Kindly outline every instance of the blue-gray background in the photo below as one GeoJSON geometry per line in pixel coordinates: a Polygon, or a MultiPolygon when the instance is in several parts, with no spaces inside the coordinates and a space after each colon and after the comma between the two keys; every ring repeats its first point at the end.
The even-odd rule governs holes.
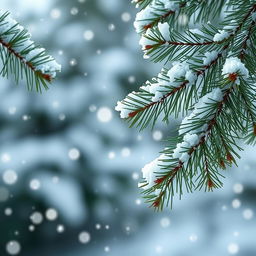
{"type": "Polygon", "coordinates": [[[9,10],[15,18],[31,31],[35,40],[43,45],[63,65],[63,70],[49,90],[40,95],[36,93],[27,92],[24,84],[17,87],[12,81],[0,78],[0,252],[0,256],[11,255],[6,250],[10,241],[17,241],[21,247],[19,255],[30,256],[100,256],[104,255],[119,256],[150,256],[161,255],[166,256],[205,255],[210,256],[235,254],[246,256],[256,255],[256,226],[254,214],[256,189],[255,158],[255,149],[247,147],[238,166],[225,172],[224,188],[213,193],[198,192],[192,195],[184,195],[183,201],[175,200],[174,210],[167,210],[162,213],[156,213],[141,201],[137,184],[142,166],[156,157],[165,144],[162,140],[172,133],[179,122],[173,120],[172,125],[167,127],[160,124],[152,131],[139,132],[135,129],[129,129],[114,110],[116,101],[124,98],[127,93],[138,88],[143,82],[153,76],[160,70],[160,66],[143,59],[138,44],[139,37],[135,34],[132,24],[136,13],[134,6],[127,0],[1,0],[0,8],[9,10]],[[58,218],[52,222],[44,216],[48,208],[54,208],[58,213],[58,218]],[[33,225],[31,217],[35,212],[43,214],[44,218],[41,224],[33,225]],[[86,241],[86,234],[90,234],[90,241],[86,241]],[[15,183],[8,185],[8,179],[15,183]]]}

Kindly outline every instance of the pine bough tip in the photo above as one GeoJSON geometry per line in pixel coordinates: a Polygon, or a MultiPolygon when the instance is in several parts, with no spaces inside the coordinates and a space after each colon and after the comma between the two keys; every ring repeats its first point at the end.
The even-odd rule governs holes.
{"type": "Polygon", "coordinates": [[[55,78],[57,73],[61,71],[61,65],[57,63],[54,58],[46,53],[45,49],[38,46],[31,39],[31,34],[15,20],[11,17],[9,13],[2,10],[0,10],[0,51],[1,55],[0,57],[2,64],[1,75],[8,78],[10,74],[13,75],[17,83],[21,80],[25,78],[28,89],[32,90],[35,86],[37,90],[41,91],[41,87],[48,88],[47,84],[55,78]]]}

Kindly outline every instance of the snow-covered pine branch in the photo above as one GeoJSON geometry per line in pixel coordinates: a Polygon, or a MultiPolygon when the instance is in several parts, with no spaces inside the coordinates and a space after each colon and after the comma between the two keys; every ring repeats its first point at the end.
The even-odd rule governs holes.
{"type": "Polygon", "coordinates": [[[51,56],[46,53],[45,49],[38,46],[31,40],[31,36],[26,29],[20,25],[15,20],[11,18],[8,12],[0,10],[0,59],[2,63],[1,75],[8,78],[10,74],[13,75],[17,83],[21,80],[25,78],[29,90],[31,90],[35,87],[37,91],[41,91],[41,87],[48,88],[48,83],[52,81],[56,76],[56,73],[61,71],[61,67],[51,56]]]}
{"type": "Polygon", "coordinates": [[[153,127],[160,116],[163,121],[168,121],[170,116],[187,115],[182,122],[177,137],[169,139],[169,144],[159,157],[143,168],[143,182],[139,184],[143,189],[144,196],[149,203],[158,210],[171,203],[175,193],[182,195],[184,186],[188,192],[205,187],[206,191],[221,187],[221,172],[217,169],[223,169],[235,163],[241,149],[237,140],[242,139],[251,144],[256,144],[256,125],[255,68],[256,62],[255,55],[256,31],[255,27],[256,11],[256,1],[249,0],[245,1],[239,0],[217,1],[139,0],[134,2],[143,9],[138,13],[134,24],[137,32],[141,35],[140,43],[145,57],[157,62],[165,61],[165,65],[159,74],[141,86],[138,92],[133,92],[117,104],[116,110],[120,111],[121,118],[125,118],[131,125],[135,125],[143,129],[151,123],[153,127]],[[218,27],[211,24],[211,18],[218,16],[221,12],[225,13],[218,27]],[[181,16],[188,20],[187,24],[180,24],[181,16]]]}

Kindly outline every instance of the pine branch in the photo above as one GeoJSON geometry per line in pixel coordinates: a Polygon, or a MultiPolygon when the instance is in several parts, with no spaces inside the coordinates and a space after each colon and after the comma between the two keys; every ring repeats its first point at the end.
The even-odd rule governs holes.
{"type": "Polygon", "coordinates": [[[17,84],[22,80],[26,80],[27,87],[30,91],[35,87],[37,91],[41,91],[42,86],[46,89],[48,88],[48,84],[55,78],[57,72],[59,72],[61,68],[59,64],[50,56],[46,54],[45,49],[39,47],[31,40],[31,36],[26,29],[21,26],[14,20],[10,17],[8,12],[4,12],[0,11],[0,57],[2,64],[2,68],[0,72],[2,76],[7,78],[12,74],[17,84]]]}
{"type": "MultiPolygon", "coordinates": [[[[251,144],[256,144],[256,115],[255,72],[256,59],[255,50],[256,37],[255,33],[256,13],[256,2],[248,0],[206,1],[193,0],[189,1],[169,1],[161,0],[162,5],[175,4],[177,11],[173,12],[173,17],[187,13],[190,21],[207,22],[209,17],[218,17],[224,8],[224,19],[217,27],[209,23],[201,25],[201,30],[190,29],[189,21],[185,31],[180,28],[174,29],[176,20],[162,19],[163,11],[154,7],[157,1],[142,1],[144,20],[139,21],[144,23],[148,15],[153,23],[145,23],[142,32],[140,43],[144,52],[144,57],[149,58],[155,62],[166,61],[165,65],[172,61],[171,68],[165,67],[158,75],[143,85],[138,92],[132,92],[122,101],[118,103],[116,110],[120,111],[120,116],[130,122],[131,126],[135,125],[143,129],[152,123],[152,128],[160,116],[165,123],[173,113],[176,118],[180,114],[185,115],[188,111],[192,110],[191,114],[184,118],[178,131],[179,135],[169,140],[169,144],[159,157],[147,165],[142,169],[143,181],[140,185],[143,190],[144,198],[157,210],[162,210],[165,205],[172,205],[173,199],[177,193],[181,198],[184,188],[189,192],[204,188],[207,192],[222,186],[221,179],[223,175],[219,170],[235,164],[242,148],[238,145],[238,141],[242,139],[251,144]],[[159,12],[157,17],[153,12],[159,12]]],[[[136,25],[141,26],[141,22],[136,25]]]]}
{"type": "MultiPolygon", "coordinates": [[[[167,196],[172,200],[174,195],[173,191],[170,187],[175,179],[179,172],[183,172],[183,174],[186,178],[193,177],[190,173],[195,174],[195,167],[191,168],[190,166],[190,171],[187,170],[185,165],[188,164],[184,161],[178,160],[176,165],[173,169],[163,176],[157,179],[156,182],[157,186],[162,185],[163,181],[165,183],[164,187],[158,197],[154,198],[152,205],[157,209],[163,209],[163,201],[164,203],[163,197],[165,197],[168,192],[172,194],[167,196]]],[[[192,155],[196,153],[198,150],[204,146],[208,139],[208,137],[212,136],[211,132],[218,123],[217,118],[222,114],[224,105],[228,101],[233,89],[234,89],[234,83],[224,94],[223,99],[217,105],[216,111],[213,117],[208,121],[207,128],[206,132],[201,137],[199,142],[191,148],[187,148],[186,150],[189,157],[191,160],[192,155]]],[[[215,180],[215,182],[213,178],[209,178],[214,174],[210,175],[209,172],[209,164],[207,160],[207,166],[205,166],[207,174],[207,180],[206,185],[210,191],[214,187],[221,187],[221,182],[220,184],[216,183],[219,182],[219,179],[215,180]]],[[[227,159],[230,163],[234,160],[228,150],[226,153],[227,159]]],[[[220,160],[220,164],[223,168],[224,164],[220,160]]],[[[202,182],[199,182],[199,187],[202,187],[202,182]]],[[[224,146],[225,150],[227,150],[227,146],[224,146]]],[[[192,191],[192,185],[189,190],[192,191]]],[[[213,173],[217,174],[216,173],[215,169],[213,173]]]]}
{"type": "MultiPolygon", "coordinates": [[[[148,30],[146,34],[142,36],[140,43],[145,54],[145,56],[150,56],[153,61],[157,62],[162,61],[165,59],[174,61],[179,59],[182,55],[184,59],[188,59],[200,50],[201,51],[205,51],[209,50],[208,46],[217,46],[227,42],[233,40],[234,38],[245,24],[248,19],[255,10],[255,5],[253,5],[243,18],[236,24],[234,20],[230,20],[229,26],[225,23],[223,24],[224,28],[217,33],[216,29],[212,26],[209,25],[209,28],[203,27],[201,31],[204,36],[197,34],[193,35],[189,30],[184,32],[184,34],[173,30],[169,36],[172,40],[166,40],[165,31],[157,30],[148,30]],[[208,40],[206,39],[213,37],[213,40],[208,40]],[[202,42],[202,38],[207,40],[202,42]],[[187,46],[187,48],[181,46],[187,46]],[[232,26],[232,29],[229,27],[232,26]]],[[[234,17],[232,16],[228,16],[228,20],[234,17]]],[[[250,25],[253,26],[254,24],[250,25]]]]}
{"type": "MultiPolygon", "coordinates": [[[[169,117],[172,113],[176,116],[180,113],[178,112],[186,113],[191,107],[193,103],[193,99],[198,96],[196,95],[201,84],[197,84],[200,77],[205,75],[212,67],[218,64],[218,60],[222,57],[225,51],[228,47],[226,44],[219,53],[208,63],[199,69],[194,71],[196,78],[194,83],[189,86],[189,81],[187,80],[181,81],[178,86],[174,87],[170,86],[170,88],[158,101],[153,101],[149,98],[152,98],[152,94],[145,91],[145,86],[141,87],[142,91],[138,93],[131,94],[119,104],[122,106],[116,110],[126,111],[129,114],[122,116],[127,118],[132,127],[136,124],[143,129],[147,127],[149,123],[153,121],[152,128],[159,117],[164,111],[163,121],[168,122],[169,117]],[[140,102],[136,101],[136,104],[133,104],[138,97],[142,98],[140,102]],[[179,102],[187,96],[183,103],[183,107],[179,102]],[[150,114],[154,113],[154,119],[150,114]]],[[[208,84],[207,78],[204,85],[208,84]]],[[[202,92],[206,90],[205,88],[202,88],[202,92]]],[[[200,67],[202,64],[200,62],[200,67]]],[[[208,91],[211,87],[207,89],[208,91]]],[[[161,80],[159,83],[161,84],[161,80]]]]}
{"type": "MultiPolygon", "coordinates": [[[[172,89],[164,95],[158,101],[152,102],[143,100],[139,105],[136,104],[132,110],[131,102],[133,101],[132,94],[127,102],[124,100],[123,104],[128,107],[130,111],[129,116],[130,118],[134,118],[131,122],[131,126],[136,125],[134,124],[138,123],[142,130],[144,128],[150,123],[149,119],[154,120],[153,125],[156,121],[163,109],[166,108],[165,104],[166,99],[170,97],[184,89],[189,82],[186,80],[181,82],[180,86],[176,87],[177,88],[172,89]],[[148,113],[143,114],[141,113],[151,108],[155,108],[151,111],[150,109],[151,115],[148,113]],[[145,121],[140,122],[141,120],[141,116],[149,118],[145,118],[145,121]],[[152,113],[155,112],[154,118],[152,118],[152,113]],[[163,107],[159,107],[157,106],[163,104],[163,107]],[[137,114],[142,114],[139,117],[137,114]],[[133,117],[137,116],[136,118],[133,117]]],[[[250,15],[255,9],[254,5],[242,20],[235,28],[231,33],[229,33],[227,37],[222,40],[218,41],[198,42],[173,42],[176,47],[176,45],[189,46],[200,46],[211,45],[216,43],[217,45],[221,44],[226,43],[223,47],[219,52],[216,59],[217,61],[222,55],[224,50],[228,49],[231,44],[231,40],[235,37],[242,27],[243,25],[250,15]]],[[[206,66],[195,72],[198,78],[199,75],[204,75],[206,70],[210,68],[212,64],[217,64],[214,59],[210,65],[206,66]]],[[[171,111],[167,111],[167,115],[163,119],[167,121],[170,114],[176,110],[171,111]]],[[[177,58],[181,55],[185,56],[187,58],[191,58],[191,56],[187,56],[183,51],[179,54],[177,58]]],[[[175,48],[173,48],[173,51],[167,53],[174,57],[172,58],[175,60],[174,54],[175,48]]],[[[191,98],[195,95],[191,92],[191,96],[188,101],[191,102],[191,98]]],[[[187,106],[187,110],[191,105],[186,103],[183,105],[187,106]]],[[[139,98],[139,93],[136,93],[136,98],[139,98]]],[[[162,41],[161,44],[166,44],[166,41],[162,41]]],[[[152,45],[148,45],[145,47],[150,48],[152,45]]],[[[198,90],[196,87],[194,92],[198,90]]],[[[171,105],[174,102],[170,101],[171,105]]],[[[143,97],[146,95],[143,93],[143,97]]],[[[175,114],[177,115],[178,110],[175,114]]],[[[170,103],[169,108],[170,110],[170,103]]]]}

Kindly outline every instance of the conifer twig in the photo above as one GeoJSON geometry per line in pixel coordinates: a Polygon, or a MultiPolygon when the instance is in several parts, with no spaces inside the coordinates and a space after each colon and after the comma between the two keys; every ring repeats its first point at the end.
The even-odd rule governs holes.
{"type": "Polygon", "coordinates": [[[177,193],[180,197],[185,189],[189,192],[205,187],[206,192],[222,186],[221,179],[223,175],[219,170],[235,164],[241,150],[238,141],[242,139],[249,144],[256,144],[256,74],[255,70],[256,62],[255,54],[256,30],[256,2],[239,0],[187,1],[175,0],[171,1],[163,0],[142,0],[135,2],[144,9],[136,17],[145,17],[135,22],[136,29],[141,35],[140,43],[145,56],[155,62],[165,61],[164,67],[158,75],[145,83],[138,92],[133,92],[117,104],[116,110],[120,111],[120,116],[130,122],[131,126],[136,125],[142,129],[146,128],[151,123],[153,128],[157,120],[161,116],[163,121],[167,122],[170,116],[186,115],[179,128],[177,136],[168,140],[169,144],[162,152],[160,156],[142,168],[143,180],[140,184],[145,199],[155,210],[162,210],[165,205],[172,205],[173,198],[177,193]],[[162,9],[155,8],[159,5],[166,7],[168,3],[174,16],[180,12],[191,20],[182,28],[176,24],[179,19],[161,19],[162,9]],[[222,11],[225,15],[218,28],[208,22],[209,18],[218,16],[222,11]],[[198,29],[191,28],[192,21],[201,22],[198,29]],[[148,19],[152,23],[145,23],[148,19]]]}
{"type": "Polygon", "coordinates": [[[51,56],[46,54],[45,49],[38,46],[31,40],[31,36],[28,31],[11,18],[9,13],[0,10],[0,59],[2,63],[2,67],[0,74],[5,77],[9,77],[9,75],[13,75],[15,79],[16,83],[18,83],[25,78],[29,90],[31,90],[35,87],[37,91],[41,91],[42,86],[46,89],[48,88],[48,84],[55,78],[57,72],[61,71],[61,67],[51,56]]]}

